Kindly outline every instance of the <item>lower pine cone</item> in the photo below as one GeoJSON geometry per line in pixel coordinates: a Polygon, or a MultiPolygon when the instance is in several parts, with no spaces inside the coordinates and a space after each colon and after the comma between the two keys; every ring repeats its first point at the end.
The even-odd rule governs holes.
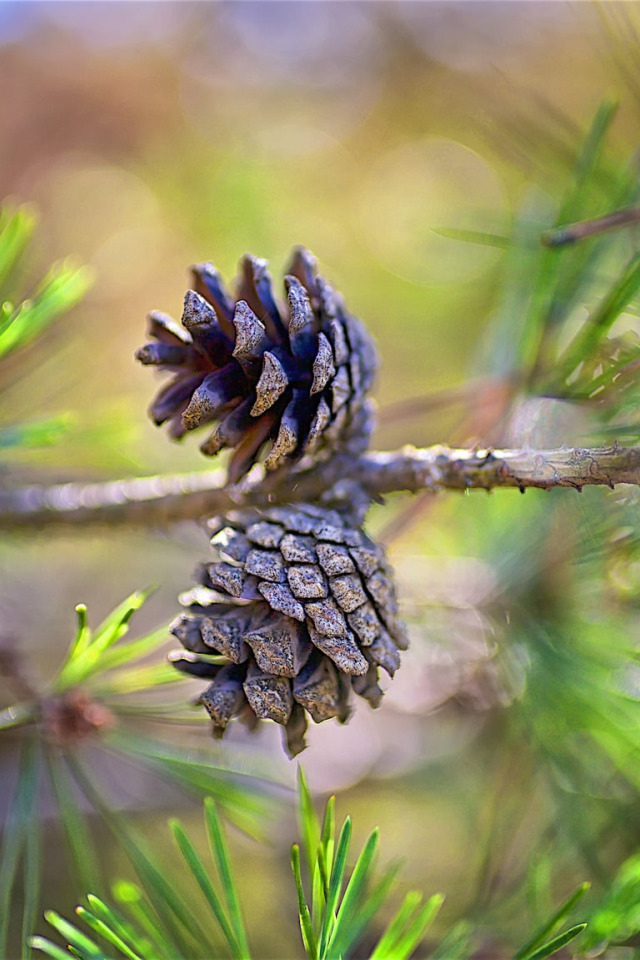
{"type": "Polygon", "coordinates": [[[399,618],[392,571],[382,550],[343,514],[312,504],[237,511],[209,522],[216,561],[203,564],[197,572],[198,586],[184,599],[187,608],[169,628],[186,650],[171,654],[172,663],[183,672],[212,680],[199,699],[213,719],[213,734],[220,737],[235,716],[253,728],[261,719],[270,719],[283,726],[285,749],[291,758],[304,749],[308,715],[317,723],[336,717],[343,724],[350,715],[351,690],[377,708],[383,695],[378,683],[380,666],[392,676],[400,663],[399,651],[407,648],[406,628],[399,618]]]}

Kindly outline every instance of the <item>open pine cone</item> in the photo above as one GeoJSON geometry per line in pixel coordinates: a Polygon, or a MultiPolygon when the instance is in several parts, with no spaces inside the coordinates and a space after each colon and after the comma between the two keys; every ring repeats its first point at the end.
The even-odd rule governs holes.
{"type": "Polygon", "coordinates": [[[346,312],[341,298],[317,272],[315,260],[304,248],[297,248],[285,278],[286,306],[276,303],[266,261],[246,255],[241,262],[236,301],[230,297],[212,263],[192,267],[193,287],[185,296],[182,329],[168,316],[153,311],[149,316],[150,334],[155,340],[136,351],[136,358],[144,364],[157,366],[172,373],[172,379],[160,390],[149,411],[157,426],[168,421],[171,436],[178,440],[188,431],[213,422],[217,425],[200,449],[210,457],[226,447],[235,450],[229,464],[229,479],[236,483],[249,469],[266,443],[272,444],[264,465],[272,470],[288,459],[344,448],[357,454],[366,448],[372,425],[371,405],[367,398],[378,362],[372,340],[360,321],[346,312]]]}
{"type": "Polygon", "coordinates": [[[238,716],[253,725],[259,719],[270,719],[284,726],[286,750],[293,757],[303,749],[308,714],[318,723],[336,716],[341,723],[348,719],[351,689],[377,707],[383,695],[377,679],[380,665],[392,676],[399,665],[399,650],[407,648],[406,631],[399,617],[391,571],[381,549],[342,514],[314,504],[239,511],[212,522],[217,561],[203,565],[196,575],[201,584],[187,600],[188,608],[170,627],[188,652],[171,655],[176,668],[213,681],[199,699],[213,719],[215,733],[221,735],[232,718],[238,716]],[[215,661],[198,655],[221,653],[215,661]]]}

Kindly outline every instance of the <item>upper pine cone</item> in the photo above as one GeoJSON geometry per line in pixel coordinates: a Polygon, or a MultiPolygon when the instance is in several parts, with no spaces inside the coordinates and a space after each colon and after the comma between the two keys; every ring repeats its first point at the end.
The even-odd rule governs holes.
{"type": "Polygon", "coordinates": [[[342,723],[348,718],[351,689],[377,707],[383,694],[377,683],[380,665],[392,676],[399,664],[399,650],[407,647],[405,628],[399,619],[392,574],[382,550],[342,514],[318,505],[302,505],[238,511],[217,522],[212,543],[218,555],[218,561],[202,565],[197,576],[203,587],[188,598],[189,608],[169,628],[190,653],[173,655],[174,664],[183,671],[213,680],[200,699],[214,720],[214,731],[221,733],[236,715],[250,722],[269,718],[284,726],[286,748],[291,757],[303,749],[308,713],[316,723],[336,716],[342,723]],[[214,663],[197,655],[221,653],[224,659],[214,663]]]}
{"type": "Polygon", "coordinates": [[[342,299],[317,272],[315,258],[303,248],[297,248],[285,277],[286,305],[276,302],[266,261],[246,255],[241,261],[236,301],[230,297],[211,262],[192,267],[193,287],[185,296],[182,331],[170,317],[153,311],[149,316],[150,335],[157,341],[144,346],[135,353],[138,360],[170,371],[174,375],[155,398],[149,412],[157,426],[169,420],[170,436],[181,439],[185,432],[216,421],[217,425],[200,449],[210,457],[224,448],[235,449],[229,465],[229,479],[235,483],[249,470],[267,441],[272,444],[264,465],[273,470],[289,458],[340,447],[360,453],[367,445],[372,423],[371,409],[365,396],[371,387],[377,364],[373,342],[360,321],[345,311],[342,299]]]}

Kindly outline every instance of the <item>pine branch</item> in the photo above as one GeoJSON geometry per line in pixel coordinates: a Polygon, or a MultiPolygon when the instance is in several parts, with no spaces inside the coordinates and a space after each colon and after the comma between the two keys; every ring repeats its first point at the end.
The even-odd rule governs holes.
{"type": "Polygon", "coordinates": [[[130,526],[160,525],[222,513],[239,507],[316,500],[331,489],[334,502],[351,497],[357,485],[373,498],[396,491],[485,490],[508,487],[550,489],[556,487],[571,487],[580,491],[584,485],[640,484],[640,446],[626,447],[616,445],[598,448],[563,448],[552,450],[506,450],[454,449],[440,445],[424,449],[407,448],[392,453],[374,452],[356,459],[338,457],[302,472],[279,471],[257,481],[234,485],[225,484],[223,471],[138,478],[105,483],[74,483],[0,490],[0,529],[49,527],[54,525],[123,524],[130,526]]]}

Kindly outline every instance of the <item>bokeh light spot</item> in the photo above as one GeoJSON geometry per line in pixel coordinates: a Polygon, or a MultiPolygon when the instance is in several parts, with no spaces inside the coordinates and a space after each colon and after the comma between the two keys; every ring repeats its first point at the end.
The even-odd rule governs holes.
{"type": "Polygon", "coordinates": [[[437,231],[443,228],[493,231],[506,219],[508,204],[504,189],[492,167],[474,151],[453,140],[435,137],[405,145],[383,155],[378,161],[363,186],[359,199],[360,229],[375,255],[386,268],[407,280],[421,284],[462,282],[476,277],[491,267],[500,252],[490,246],[474,244],[442,236],[437,231]]]}

